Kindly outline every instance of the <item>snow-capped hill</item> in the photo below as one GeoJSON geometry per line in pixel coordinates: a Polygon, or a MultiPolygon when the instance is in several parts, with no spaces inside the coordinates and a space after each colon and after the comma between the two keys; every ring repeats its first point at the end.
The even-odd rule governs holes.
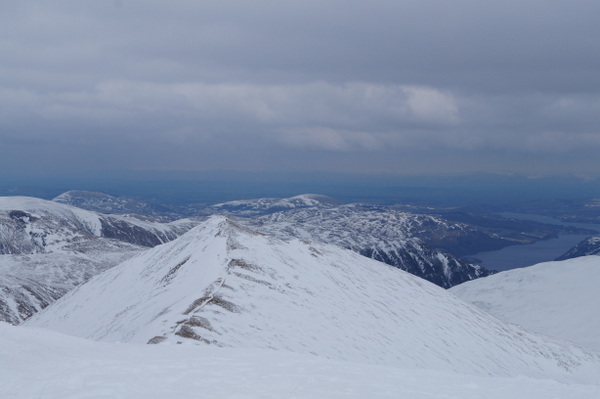
{"type": "Polygon", "coordinates": [[[494,315],[506,321],[518,324],[532,331],[572,341],[600,352],[600,319],[597,314],[600,307],[600,296],[597,291],[600,284],[600,256],[588,256],[563,261],[547,262],[528,267],[502,272],[495,275],[453,287],[451,292],[462,298],[471,302],[494,315]]]}
{"type": "Polygon", "coordinates": [[[329,358],[377,364],[436,369],[483,375],[554,377],[558,379],[588,381],[600,373],[600,357],[575,346],[528,333],[518,327],[505,324],[474,306],[421,279],[339,247],[296,240],[288,243],[253,231],[222,217],[213,217],[173,242],[151,249],[90,280],[26,322],[28,326],[44,327],[97,340],[146,343],[177,342],[241,348],[265,348],[315,354],[329,358]]]}
{"type": "Polygon", "coordinates": [[[193,227],[197,222],[190,220],[183,220],[165,224],[150,222],[127,216],[109,216],[50,201],[27,197],[0,197],[0,319],[14,324],[18,324],[83,282],[145,248],[169,241],[193,227]]]}
{"type": "Polygon", "coordinates": [[[399,268],[445,288],[473,279],[489,275],[490,271],[480,266],[470,264],[442,251],[430,247],[420,236],[426,232],[430,236],[434,235],[455,234],[456,230],[466,230],[466,226],[446,221],[439,217],[428,215],[418,215],[398,211],[385,207],[362,204],[351,204],[334,207],[301,209],[275,213],[244,222],[256,229],[283,239],[291,237],[333,244],[350,249],[363,255],[399,268]]]}
{"type": "Polygon", "coordinates": [[[595,237],[590,237],[584,240],[578,244],[574,247],[568,250],[567,252],[556,259],[557,261],[569,259],[583,256],[594,255],[600,255],[600,235],[595,237]]]}
{"type": "Polygon", "coordinates": [[[151,247],[172,240],[198,223],[189,219],[168,223],[149,222],[132,217],[114,215],[110,216],[84,210],[76,207],[31,197],[0,197],[0,254],[24,254],[54,252],[62,250],[77,251],[79,246],[86,245],[88,240],[97,237],[111,238],[137,245],[151,247]]]}
{"type": "Polygon", "coordinates": [[[175,213],[172,209],[164,206],[124,197],[119,197],[103,193],[78,190],[73,190],[60,194],[51,201],[74,206],[80,208],[105,214],[131,214],[160,217],[175,213]]]}
{"type": "Polygon", "coordinates": [[[83,236],[100,236],[102,231],[102,225],[99,217],[95,214],[73,207],[63,205],[40,199],[28,197],[0,197],[0,253],[6,254],[15,253],[25,253],[48,252],[78,241],[83,236]]]}
{"type": "Polygon", "coordinates": [[[313,194],[305,194],[287,198],[266,198],[231,201],[213,205],[206,210],[210,212],[249,217],[293,209],[315,207],[329,207],[339,205],[339,201],[325,195],[313,194]]]}

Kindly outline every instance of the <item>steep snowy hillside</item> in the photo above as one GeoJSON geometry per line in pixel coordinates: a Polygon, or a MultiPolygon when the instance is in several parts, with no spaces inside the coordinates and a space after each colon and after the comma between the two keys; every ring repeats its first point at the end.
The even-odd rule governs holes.
{"type": "Polygon", "coordinates": [[[578,244],[556,259],[557,261],[569,259],[583,256],[592,255],[600,255],[600,235],[595,237],[590,237],[584,240],[578,244]]]}
{"type": "Polygon", "coordinates": [[[207,212],[213,213],[251,217],[282,211],[297,209],[316,207],[330,207],[340,205],[339,201],[325,195],[313,194],[305,194],[287,198],[266,198],[231,201],[214,205],[207,208],[207,212]]]}
{"type": "Polygon", "coordinates": [[[186,220],[165,224],[149,222],[126,216],[108,216],[53,202],[29,197],[0,197],[0,319],[16,324],[24,320],[61,296],[74,287],[86,281],[92,276],[111,267],[143,249],[171,240],[194,226],[197,222],[186,220]]]}
{"type": "Polygon", "coordinates": [[[534,379],[525,377],[499,378],[459,374],[451,372],[388,367],[333,360],[311,355],[301,355],[283,351],[230,348],[218,348],[207,346],[109,344],[89,341],[44,330],[10,326],[0,323],[0,358],[4,367],[0,375],[0,397],[15,399],[43,398],[48,399],[80,398],[149,399],[209,397],[213,399],[252,398],[338,399],[396,399],[400,398],[421,399],[495,399],[518,398],[553,399],[597,399],[600,395],[600,386],[558,382],[547,379],[534,379]]]}
{"type": "Polygon", "coordinates": [[[301,209],[295,211],[279,212],[243,222],[253,228],[284,239],[292,237],[333,244],[350,249],[363,255],[399,268],[445,288],[470,280],[489,275],[490,271],[480,266],[470,264],[457,258],[450,254],[429,247],[419,236],[425,232],[429,235],[455,235],[456,230],[467,230],[466,226],[450,223],[438,217],[427,215],[418,215],[397,211],[384,207],[361,204],[351,204],[336,207],[301,209]]]}
{"type": "Polygon", "coordinates": [[[43,253],[24,255],[0,255],[0,321],[5,321],[17,325],[47,306],[75,287],[87,281],[92,277],[125,260],[145,248],[113,240],[102,239],[95,242],[93,246],[85,252],[65,252],[43,253]]]}
{"type": "Polygon", "coordinates": [[[563,261],[542,263],[532,266],[503,272],[478,280],[466,283],[452,288],[451,292],[464,299],[471,302],[503,320],[521,325],[529,330],[571,341],[600,352],[600,319],[597,314],[600,307],[600,296],[597,291],[600,284],[600,256],[589,256],[563,261]]]}
{"type": "Polygon", "coordinates": [[[266,348],[314,354],[334,359],[404,367],[418,367],[483,375],[510,376],[523,375],[574,381],[588,381],[600,374],[600,357],[575,346],[530,334],[515,326],[507,325],[440,288],[401,271],[335,246],[298,241],[286,242],[257,233],[221,217],[213,217],[175,241],[149,250],[94,278],[28,320],[25,325],[43,327],[98,340],[147,343],[177,342],[240,348],[266,348]]]}
{"type": "Polygon", "coordinates": [[[111,238],[137,245],[149,247],[170,241],[197,224],[196,221],[186,219],[170,223],[149,222],[133,217],[113,215],[109,216],[54,202],[30,197],[0,197],[0,254],[19,254],[53,252],[60,250],[77,251],[80,245],[87,246],[89,240],[99,237],[111,238]]]}
{"type": "Polygon", "coordinates": [[[162,218],[166,216],[176,214],[174,210],[162,205],[154,204],[126,197],[119,197],[103,193],[78,190],[71,190],[60,195],[54,198],[53,201],[63,204],[71,205],[80,208],[105,214],[132,214],[157,217],[162,218]]]}

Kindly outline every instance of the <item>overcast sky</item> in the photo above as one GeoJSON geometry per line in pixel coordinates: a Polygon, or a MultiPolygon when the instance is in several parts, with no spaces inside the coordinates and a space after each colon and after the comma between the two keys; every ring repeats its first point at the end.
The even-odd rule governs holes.
{"type": "Polygon", "coordinates": [[[31,173],[108,170],[245,170],[370,172],[404,173],[513,172],[531,175],[572,173],[600,177],[600,0],[411,1],[405,0],[200,1],[196,0],[38,1],[1,1],[0,6],[0,168],[31,173]]]}

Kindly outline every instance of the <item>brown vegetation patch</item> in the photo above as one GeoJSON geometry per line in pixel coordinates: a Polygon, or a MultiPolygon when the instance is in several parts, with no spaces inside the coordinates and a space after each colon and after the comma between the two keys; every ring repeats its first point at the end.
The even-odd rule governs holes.
{"type": "Polygon", "coordinates": [[[161,282],[166,283],[170,282],[174,277],[176,273],[182,265],[183,266],[190,258],[189,256],[172,268],[169,271],[161,280],[161,282]]]}
{"type": "Polygon", "coordinates": [[[185,316],[200,307],[206,302],[211,299],[209,298],[211,297],[205,296],[195,300],[183,313],[185,316]]]}
{"type": "Polygon", "coordinates": [[[212,304],[213,304],[233,313],[239,313],[241,312],[241,308],[235,304],[231,302],[226,300],[219,296],[215,296],[207,303],[212,304]]]}
{"type": "Polygon", "coordinates": [[[215,332],[209,320],[203,317],[197,316],[192,316],[186,324],[193,327],[198,327],[203,328],[207,330],[215,332]]]}
{"type": "Polygon", "coordinates": [[[211,342],[197,334],[196,333],[193,329],[193,328],[187,325],[183,325],[175,334],[184,338],[192,339],[195,340],[203,342],[207,344],[211,344],[209,343],[211,342]]]}
{"type": "Polygon", "coordinates": [[[273,288],[273,285],[269,282],[264,280],[260,280],[248,275],[240,273],[235,273],[235,272],[231,274],[233,274],[236,276],[252,282],[255,283],[259,284],[264,285],[270,288],[273,288]]]}
{"type": "Polygon", "coordinates": [[[167,338],[163,336],[156,336],[152,338],[146,343],[149,344],[158,344],[166,340],[167,338]]]}

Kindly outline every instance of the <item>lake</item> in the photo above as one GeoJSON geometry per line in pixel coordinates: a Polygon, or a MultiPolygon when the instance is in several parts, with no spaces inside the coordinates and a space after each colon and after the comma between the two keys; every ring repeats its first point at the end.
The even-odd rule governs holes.
{"type": "MultiPolygon", "coordinates": [[[[546,240],[526,245],[518,245],[506,247],[500,250],[482,252],[470,256],[481,260],[481,265],[487,268],[500,271],[529,266],[542,262],[551,261],[562,255],[568,250],[583,240],[592,235],[588,234],[586,235],[562,235],[555,239],[546,240]]],[[[600,225],[595,224],[573,223],[566,223],[554,218],[538,215],[515,213],[501,213],[500,216],[507,218],[514,218],[564,226],[572,226],[596,230],[600,231],[600,225]]]]}

